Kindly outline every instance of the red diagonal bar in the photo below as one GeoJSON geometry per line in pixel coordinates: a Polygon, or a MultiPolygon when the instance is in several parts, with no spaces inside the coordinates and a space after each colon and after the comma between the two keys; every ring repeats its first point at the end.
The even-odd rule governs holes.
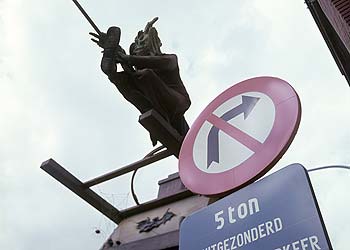
{"type": "Polygon", "coordinates": [[[224,120],[217,116],[213,114],[212,114],[208,117],[207,121],[209,122],[219,129],[224,132],[231,137],[247,147],[248,148],[254,152],[255,152],[259,151],[263,144],[257,140],[234,126],[233,126],[224,120]]]}

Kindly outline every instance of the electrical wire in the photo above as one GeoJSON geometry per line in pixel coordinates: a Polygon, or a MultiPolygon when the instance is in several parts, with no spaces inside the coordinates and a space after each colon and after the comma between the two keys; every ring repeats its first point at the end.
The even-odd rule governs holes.
{"type": "Polygon", "coordinates": [[[321,170],[333,168],[345,169],[350,170],[350,166],[342,165],[330,165],[328,166],[318,167],[311,169],[306,170],[309,172],[311,172],[321,170]]]}

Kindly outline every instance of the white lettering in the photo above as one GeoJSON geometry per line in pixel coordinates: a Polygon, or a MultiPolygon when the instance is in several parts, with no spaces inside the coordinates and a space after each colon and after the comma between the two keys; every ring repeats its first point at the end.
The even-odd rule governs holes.
{"type": "Polygon", "coordinates": [[[222,242],[218,242],[217,246],[217,250],[223,250],[223,243],[222,242]]]}
{"type": "Polygon", "coordinates": [[[241,203],[238,207],[238,217],[241,219],[245,219],[243,218],[247,217],[248,213],[248,209],[246,203],[241,203]]]}
{"type": "Polygon", "coordinates": [[[214,214],[214,216],[215,222],[220,223],[217,225],[217,229],[219,230],[223,228],[227,219],[226,215],[227,217],[228,215],[228,220],[230,224],[236,223],[237,219],[237,218],[242,219],[244,219],[260,211],[259,203],[257,198],[253,198],[251,199],[250,199],[246,202],[240,203],[237,208],[230,206],[227,209],[227,216],[226,213],[226,209],[220,211],[214,214]]]}
{"type": "Polygon", "coordinates": [[[237,248],[235,245],[235,236],[231,237],[230,240],[232,240],[231,246],[231,250],[233,250],[237,248]]]}
{"type": "Polygon", "coordinates": [[[256,241],[258,238],[258,232],[257,228],[252,228],[251,231],[252,241],[256,241]]]}
{"type": "Polygon", "coordinates": [[[300,248],[296,245],[299,245],[299,241],[296,241],[292,243],[293,249],[294,250],[300,250],[300,248]]]}
{"type": "Polygon", "coordinates": [[[220,223],[220,225],[218,225],[216,229],[222,229],[224,225],[224,219],[222,217],[218,217],[224,213],[223,210],[220,211],[215,214],[215,221],[220,223]]]}
{"type": "Polygon", "coordinates": [[[305,243],[308,239],[309,238],[305,238],[300,241],[301,243],[302,250],[307,250],[308,245],[305,243]]]}
{"type": "Polygon", "coordinates": [[[249,207],[249,211],[250,215],[251,215],[260,211],[258,200],[257,198],[253,198],[249,200],[248,201],[249,207]]]}
{"type": "Polygon", "coordinates": [[[272,228],[273,224],[271,221],[267,221],[265,225],[266,225],[266,229],[267,235],[273,234],[274,232],[272,228]]]}
{"type": "Polygon", "coordinates": [[[244,242],[243,241],[243,235],[242,234],[238,234],[237,237],[237,243],[238,247],[239,247],[243,246],[244,242]]]}
{"type": "Polygon", "coordinates": [[[273,249],[275,250],[321,250],[320,246],[318,244],[318,240],[317,236],[310,236],[310,237],[295,241],[290,244],[288,244],[278,248],[273,249]]]}
{"type": "Polygon", "coordinates": [[[229,239],[225,239],[224,242],[224,250],[230,250],[228,247],[228,243],[229,239]]]}
{"type": "Polygon", "coordinates": [[[228,209],[229,221],[232,225],[234,222],[235,224],[236,220],[233,215],[234,209],[233,207],[229,207],[228,209]]]}
{"type": "Polygon", "coordinates": [[[258,225],[259,234],[260,238],[262,238],[266,236],[266,234],[264,232],[264,228],[262,228],[266,225],[265,224],[262,224],[258,225]]]}
{"type": "Polygon", "coordinates": [[[282,229],[282,220],[279,218],[275,218],[274,221],[275,228],[275,232],[281,231],[282,229]]]}
{"type": "Polygon", "coordinates": [[[317,236],[312,236],[310,237],[309,237],[311,248],[312,246],[312,250],[317,250],[315,249],[319,250],[321,249],[317,243],[318,243],[318,239],[317,236]]]}
{"type": "MultiPolygon", "coordinates": [[[[260,224],[256,226],[241,232],[238,232],[234,235],[230,235],[229,238],[223,239],[219,241],[214,244],[201,249],[204,250],[234,250],[239,249],[253,242],[268,236],[277,232],[283,230],[283,224],[282,219],[278,217],[260,224]]],[[[321,250],[318,244],[318,240],[316,236],[313,236],[284,245],[278,248],[274,248],[274,250],[321,250]]],[[[217,228],[220,229],[224,226],[225,223],[223,215],[225,210],[221,210],[215,214],[215,220],[218,224],[217,228]]],[[[239,208],[240,211],[243,208],[239,208]]],[[[231,211],[235,211],[232,208],[231,211]]]]}
{"type": "Polygon", "coordinates": [[[249,244],[251,241],[251,233],[250,232],[252,231],[247,231],[245,232],[244,233],[244,240],[246,245],[248,241],[249,244]]]}

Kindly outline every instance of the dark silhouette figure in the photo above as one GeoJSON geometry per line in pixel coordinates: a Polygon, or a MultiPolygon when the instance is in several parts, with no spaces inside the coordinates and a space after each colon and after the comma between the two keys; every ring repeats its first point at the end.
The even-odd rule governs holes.
{"type": "MultiPolygon", "coordinates": [[[[157,30],[152,26],[159,18],[155,18],[147,24],[144,31],[139,31],[134,42],[130,47],[130,55],[127,55],[119,45],[121,30],[117,27],[110,27],[107,32],[100,35],[89,33],[99,40],[91,39],[104,49],[101,64],[102,71],[107,75],[109,79],[118,89],[120,93],[142,113],[154,109],[182,135],[186,134],[189,128],[184,116],[185,111],[189,108],[191,102],[188,94],[180,77],[177,56],[174,54],[163,54],[160,49],[161,45],[157,30]],[[117,64],[122,65],[123,71],[117,73],[117,64]]],[[[151,134],[152,145],[156,144],[157,140],[151,134]]]]}

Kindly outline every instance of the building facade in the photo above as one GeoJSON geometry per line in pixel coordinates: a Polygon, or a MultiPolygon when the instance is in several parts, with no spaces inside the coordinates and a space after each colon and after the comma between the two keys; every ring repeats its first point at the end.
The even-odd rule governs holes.
{"type": "Polygon", "coordinates": [[[345,77],[350,86],[350,0],[306,0],[306,3],[320,31],[332,54],[341,72],[345,77]]]}

